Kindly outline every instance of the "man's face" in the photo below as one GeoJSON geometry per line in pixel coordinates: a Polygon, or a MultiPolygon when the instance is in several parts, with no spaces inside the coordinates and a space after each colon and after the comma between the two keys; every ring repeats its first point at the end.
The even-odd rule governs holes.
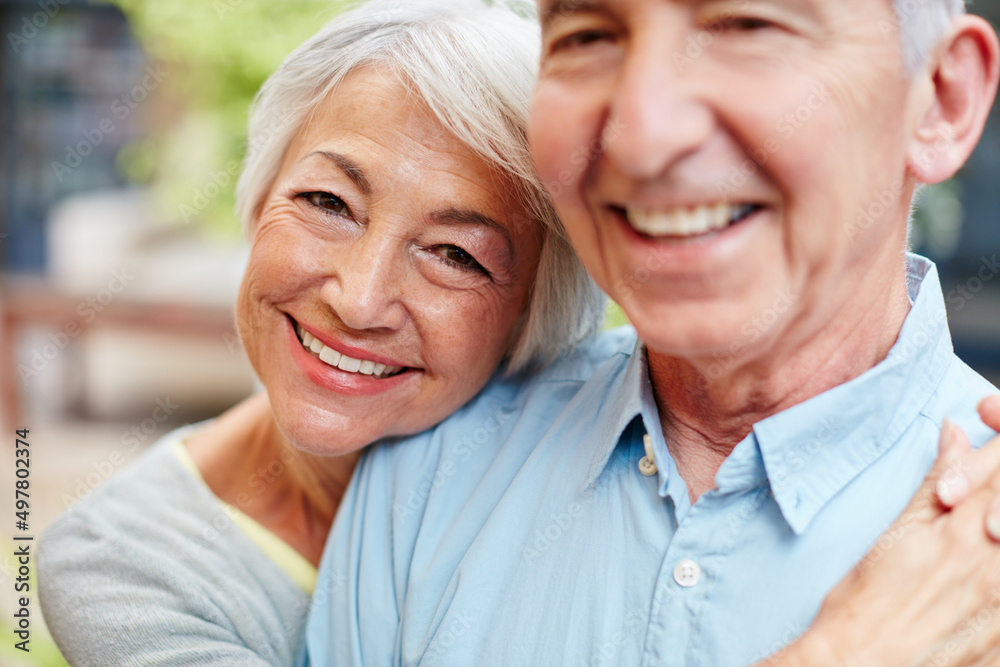
{"type": "Polygon", "coordinates": [[[542,0],[539,9],[543,24],[542,68],[533,106],[530,136],[540,174],[551,190],[575,248],[600,286],[622,306],[643,339],[657,352],[688,358],[712,358],[724,354],[756,355],[797,338],[804,340],[833,321],[842,310],[877,302],[886,277],[901,266],[911,181],[906,172],[909,141],[921,121],[903,62],[895,14],[887,0],[542,0]]]}

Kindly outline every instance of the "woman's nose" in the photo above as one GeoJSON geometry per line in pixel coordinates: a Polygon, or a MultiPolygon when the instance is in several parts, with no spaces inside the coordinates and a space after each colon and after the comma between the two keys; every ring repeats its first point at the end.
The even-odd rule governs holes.
{"type": "Polygon", "coordinates": [[[407,266],[406,251],[398,239],[374,233],[369,229],[357,239],[337,250],[330,258],[329,274],[320,292],[321,299],[332,309],[345,326],[355,330],[400,330],[406,323],[408,312],[403,299],[406,289],[407,266]]]}

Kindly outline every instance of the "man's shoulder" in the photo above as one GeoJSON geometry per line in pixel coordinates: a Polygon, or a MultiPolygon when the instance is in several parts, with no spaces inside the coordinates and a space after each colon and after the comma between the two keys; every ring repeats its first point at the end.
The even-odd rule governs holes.
{"type": "Polygon", "coordinates": [[[611,382],[627,364],[636,342],[635,332],[629,326],[598,334],[546,368],[529,375],[506,377],[499,374],[473,399],[440,424],[420,434],[384,441],[372,447],[363,458],[355,474],[356,483],[370,488],[380,499],[404,497],[410,505],[422,505],[432,495],[447,495],[450,503],[460,503],[481,484],[495,483],[501,486],[514,476],[548,434],[567,422],[577,423],[596,416],[593,405],[606,395],[611,382]],[[580,403],[586,403],[589,408],[581,409],[580,403]]]}
{"type": "MultiPolygon", "coordinates": [[[[533,380],[537,382],[587,382],[599,368],[615,357],[630,355],[634,348],[637,336],[633,327],[627,325],[606,331],[583,341],[574,349],[534,376],[533,380]]],[[[530,384],[533,379],[529,379],[525,384],[530,384]]]]}
{"type": "Polygon", "coordinates": [[[541,429],[556,418],[573,400],[585,385],[597,376],[610,372],[626,363],[635,345],[636,337],[634,329],[627,326],[604,332],[586,340],[545,368],[530,373],[507,376],[499,373],[472,399],[443,422],[420,434],[388,440],[377,446],[379,453],[394,465],[402,465],[412,470],[412,464],[433,458],[433,450],[455,446],[471,438],[479,445],[475,451],[488,455],[516,425],[523,433],[526,428],[541,429]]]}

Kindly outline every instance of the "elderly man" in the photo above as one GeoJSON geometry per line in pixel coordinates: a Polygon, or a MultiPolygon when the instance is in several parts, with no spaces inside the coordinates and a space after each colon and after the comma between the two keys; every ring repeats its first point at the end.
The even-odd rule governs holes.
{"type": "MultiPolygon", "coordinates": [[[[309,654],[339,664],[744,666],[766,658],[773,665],[999,664],[990,650],[998,638],[1000,551],[983,530],[987,488],[949,514],[925,491],[888,532],[935,462],[940,428],[944,459],[991,436],[971,408],[994,389],[953,355],[936,268],[906,251],[907,221],[915,189],[953,176],[977,143],[996,91],[1000,46],[988,25],[948,0],[541,0],[542,59],[531,127],[532,148],[574,245],[593,277],[624,309],[639,335],[587,379],[559,365],[536,381],[485,396],[429,435],[374,451],[361,463],[323,560],[330,594],[318,600],[308,632],[309,654]]],[[[943,475],[937,494],[949,506],[969,496],[979,473],[943,475]]]]}

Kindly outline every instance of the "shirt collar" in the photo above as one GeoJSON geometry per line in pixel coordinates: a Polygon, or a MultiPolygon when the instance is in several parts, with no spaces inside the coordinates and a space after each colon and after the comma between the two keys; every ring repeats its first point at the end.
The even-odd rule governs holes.
{"type": "Polygon", "coordinates": [[[802,533],[828,501],[896,442],[917,417],[939,386],[953,360],[953,352],[942,291],[936,268],[932,262],[916,255],[907,255],[907,287],[912,306],[895,344],[883,361],[857,378],[758,423],[754,429],[774,497],[788,523],[796,533],[802,533]]]}
{"type": "MultiPolygon", "coordinates": [[[[936,267],[928,260],[915,255],[907,255],[907,287],[912,306],[894,346],[883,361],[859,377],[757,423],[748,439],[756,440],[773,495],[787,523],[797,533],[802,533],[827,502],[898,440],[930,398],[942,380],[953,359],[944,301],[936,267]]],[[[652,438],[658,471],[660,496],[666,496],[671,465],[650,383],[645,348],[638,340],[627,362],[615,366],[615,377],[599,383],[607,393],[600,400],[597,418],[599,439],[587,480],[588,490],[606,467],[615,448],[627,438],[623,437],[628,426],[639,416],[652,438]]]]}
{"type": "MultiPolygon", "coordinates": [[[[586,487],[589,490],[608,464],[627,427],[640,415],[646,431],[663,441],[662,432],[652,392],[644,346],[637,339],[630,353],[626,350],[620,350],[624,358],[610,369],[613,374],[609,381],[597,381],[591,385],[597,387],[606,387],[606,395],[594,397],[599,408],[595,422],[598,427],[597,445],[591,466],[587,476],[586,487]]],[[[659,449],[656,453],[657,461],[661,460],[659,449]]],[[[664,443],[663,451],[667,450],[664,443]]]]}

